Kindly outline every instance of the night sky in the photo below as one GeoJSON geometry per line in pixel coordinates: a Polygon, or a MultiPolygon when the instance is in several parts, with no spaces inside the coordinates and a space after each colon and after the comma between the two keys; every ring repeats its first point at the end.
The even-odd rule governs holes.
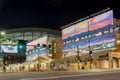
{"type": "Polygon", "coordinates": [[[114,17],[120,19],[120,11],[119,4],[116,4],[115,6],[115,2],[119,1],[117,0],[112,1],[112,0],[77,0],[0,0],[0,30],[10,29],[17,28],[31,27],[48,28],[59,30],[61,30],[60,27],[61,27],[77,20],[84,17],[89,16],[89,15],[99,11],[105,9],[109,7],[114,10],[114,17]],[[90,2],[91,1],[93,2],[90,2]]]}

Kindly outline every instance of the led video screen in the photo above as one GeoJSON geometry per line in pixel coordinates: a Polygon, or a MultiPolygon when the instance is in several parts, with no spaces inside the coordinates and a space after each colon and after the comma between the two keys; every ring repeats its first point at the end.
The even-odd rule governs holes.
{"type": "Polygon", "coordinates": [[[38,51],[34,52],[34,55],[33,53],[27,54],[26,55],[26,61],[33,61],[37,58],[39,57],[37,56],[46,56],[47,54],[47,50],[48,49],[44,48],[38,51]]]}
{"type": "Polygon", "coordinates": [[[16,45],[1,45],[0,50],[1,53],[18,53],[18,46],[16,45]]]}
{"type": "Polygon", "coordinates": [[[26,47],[26,51],[30,50],[30,49],[34,48],[34,46],[38,45],[36,44],[44,45],[42,44],[47,44],[47,36],[43,36],[45,37],[42,37],[38,39],[32,41],[28,43],[27,43],[26,47]]]}

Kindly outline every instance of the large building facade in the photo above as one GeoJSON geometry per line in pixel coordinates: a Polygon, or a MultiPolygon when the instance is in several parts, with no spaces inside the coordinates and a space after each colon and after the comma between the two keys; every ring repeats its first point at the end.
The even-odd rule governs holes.
{"type": "Polygon", "coordinates": [[[57,38],[58,37],[61,35],[60,31],[50,29],[44,28],[19,28],[17,29],[5,30],[5,34],[6,32],[5,37],[7,39],[11,39],[24,40],[30,41],[40,38],[42,36],[46,36],[46,35],[50,37],[54,36],[55,37],[57,38]]]}
{"type": "MultiPolygon", "coordinates": [[[[60,32],[56,30],[49,29],[43,28],[20,28],[16,29],[7,30],[3,31],[7,34],[4,35],[0,35],[1,36],[0,39],[1,44],[0,47],[0,53],[1,59],[0,57],[1,64],[0,62],[1,69],[4,65],[6,67],[7,71],[16,71],[15,69],[23,70],[27,69],[26,70],[29,68],[26,69],[25,66],[26,66],[25,63],[23,65],[23,62],[28,62],[30,61],[29,58],[31,56],[33,57],[31,58],[32,62],[34,62],[35,66],[32,65],[34,68],[36,65],[34,61],[36,60],[39,58],[35,56],[37,55],[41,56],[43,55],[39,55],[40,52],[41,54],[45,53],[47,54],[43,57],[46,57],[47,58],[52,56],[51,52],[52,51],[47,48],[50,47],[51,47],[52,41],[53,40],[61,36],[60,32]],[[10,49],[9,51],[5,49],[7,47],[5,46],[10,47],[10,49]],[[37,50],[36,47],[38,46],[41,48],[37,50]],[[4,51],[3,50],[8,52],[1,52],[4,51]],[[36,59],[32,60],[32,58],[34,58],[36,59]],[[23,47],[23,43],[25,43],[24,45],[23,47]],[[11,50],[12,48],[15,50],[11,50]],[[19,48],[19,52],[18,50],[19,48]]],[[[33,64],[33,63],[29,63],[32,64],[33,64]]]]}
{"type": "Polygon", "coordinates": [[[63,27],[62,28],[62,37],[63,47],[62,45],[63,50],[63,54],[67,55],[64,57],[68,58],[71,57],[71,59],[68,59],[67,62],[68,63],[73,65],[68,65],[73,69],[90,69],[97,68],[95,69],[112,68],[120,68],[120,55],[119,46],[120,48],[119,39],[120,21],[116,19],[113,18],[113,11],[111,10],[107,10],[103,12],[95,15],[91,15],[79,20],[67,25],[63,27]]]}

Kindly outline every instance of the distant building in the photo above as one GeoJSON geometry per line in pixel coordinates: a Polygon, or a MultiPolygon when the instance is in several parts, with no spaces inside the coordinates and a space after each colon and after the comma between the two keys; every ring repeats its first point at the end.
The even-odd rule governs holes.
{"type": "Polygon", "coordinates": [[[17,29],[5,30],[6,33],[5,36],[6,39],[12,39],[25,40],[29,41],[37,39],[41,37],[42,36],[46,36],[46,35],[50,37],[55,37],[56,38],[60,36],[61,36],[61,35],[60,31],[55,30],[51,29],[43,28],[15,28],[17,29]]]}
{"type": "MultiPolygon", "coordinates": [[[[7,33],[3,36],[1,36],[0,41],[1,43],[0,48],[1,50],[0,51],[1,53],[0,54],[1,59],[0,66],[4,66],[10,64],[21,63],[26,61],[26,54],[24,53],[32,53],[34,54],[29,54],[27,55],[27,59],[29,62],[28,57],[29,56],[33,55],[32,56],[31,60],[32,58],[36,58],[33,60],[37,60],[39,58],[34,56],[38,54],[36,53],[40,51],[37,51],[35,47],[39,44],[40,46],[44,47],[46,46],[45,50],[42,50],[41,54],[46,52],[47,55],[45,55],[51,57],[52,55],[51,50],[48,50],[48,49],[51,45],[52,44],[52,40],[53,40],[61,36],[61,35],[60,31],[50,29],[42,28],[16,28],[18,29],[5,30],[5,33],[7,33]],[[17,47],[22,50],[23,46],[21,44],[17,44],[20,42],[16,42],[20,40],[21,40],[25,41],[25,48],[24,46],[25,50],[23,54],[23,51],[22,53],[17,51],[18,48],[17,47]],[[2,52],[3,51],[2,48],[6,47],[6,46],[12,51],[8,51],[5,53],[6,52],[2,52]],[[45,37],[45,39],[43,38],[42,40],[42,37],[45,37]],[[9,46],[13,46],[12,48],[9,46]],[[15,50],[12,50],[13,49],[14,48],[15,50]],[[45,42],[47,43],[42,43],[45,42]],[[30,51],[31,50],[33,51],[30,51]]],[[[46,58],[48,58],[47,56],[46,58]]],[[[32,64],[34,64],[33,62],[32,64]]]]}

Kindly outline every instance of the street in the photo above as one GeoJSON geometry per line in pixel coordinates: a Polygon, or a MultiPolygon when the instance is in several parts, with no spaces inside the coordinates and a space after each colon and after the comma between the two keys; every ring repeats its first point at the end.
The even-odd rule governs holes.
{"type": "Polygon", "coordinates": [[[120,75],[120,71],[114,71],[98,72],[88,72],[72,71],[44,71],[42,72],[27,72],[11,73],[0,73],[0,80],[62,80],[60,79],[65,80],[119,80],[120,78],[119,73],[120,75]]]}

